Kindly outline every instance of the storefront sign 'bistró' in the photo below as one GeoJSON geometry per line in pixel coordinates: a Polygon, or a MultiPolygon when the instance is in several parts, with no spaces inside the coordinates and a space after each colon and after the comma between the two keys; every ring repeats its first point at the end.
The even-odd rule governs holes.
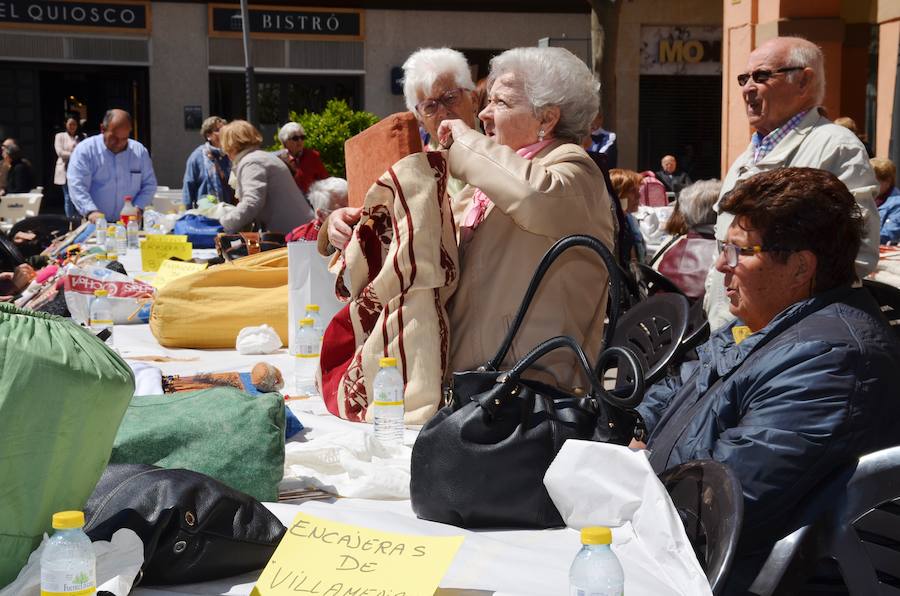
{"type": "Polygon", "coordinates": [[[149,18],[148,3],[71,2],[66,1],[9,0],[0,2],[0,26],[61,27],[73,30],[84,29],[124,29],[130,31],[147,31],[149,27],[149,18]]]}
{"type": "MultiPolygon", "coordinates": [[[[320,38],[363,39],[363,16],[361,10],[300,8],[251,6],[249,10],[250,32],[254,35],[288,38],[302,36],[320,38]]],[[[242,20],[239,6],[210,4],[209,9],[210,35],[240,34],[242,30],[242,20]]]]}

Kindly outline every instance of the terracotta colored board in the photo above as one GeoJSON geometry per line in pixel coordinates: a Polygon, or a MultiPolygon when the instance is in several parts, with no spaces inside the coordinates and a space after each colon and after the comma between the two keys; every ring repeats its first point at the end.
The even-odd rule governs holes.
{"type": "Polygon", "coordinates": [[[348,187],[348,202],[350,206],[357,207],[361,206],[369,189],[387,169],[402,158],[417,152],[421,152],[423,148],[416,118],[411,112],[402,112],[388,116],[361,133],[345,141],[345,158],[348,187]]]}

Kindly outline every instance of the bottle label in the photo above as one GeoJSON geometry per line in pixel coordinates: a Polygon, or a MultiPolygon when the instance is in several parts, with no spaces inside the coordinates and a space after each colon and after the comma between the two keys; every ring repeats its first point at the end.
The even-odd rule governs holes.
{"type": "Polygon", "coordinates": [[[41,577],[41,596],[88,596],[96,593],[95,571],[89,567],[78,571],[68,571],[42,570],[41,577]]]}
{"type": "Polygon", "coordinates": [[[583,589],[576,586],[570,586],[569,596],[624,596],[624,590],[605,590],[601,592],[583,589]]]}
{"type": "Polygon", "coordinates": [[[113,321],[112,320],[100,319],[90,319],[89,325],[91,326],[112,325],[113,325],[113,321]]]}

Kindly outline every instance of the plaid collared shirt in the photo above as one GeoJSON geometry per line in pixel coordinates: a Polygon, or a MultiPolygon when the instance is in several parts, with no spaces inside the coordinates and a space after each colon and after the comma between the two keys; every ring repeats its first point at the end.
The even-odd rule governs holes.
{"type": "Polygon", "coordinates": [[[762,139],[759,133],[755,132],[752,137],[752,145],[754,149],[753,163],[756,163],[770,152],[790,132],[795,129],[809,111],[810,110],[804,110],[791,117],[784,125],[772,131],[762,139]]]}

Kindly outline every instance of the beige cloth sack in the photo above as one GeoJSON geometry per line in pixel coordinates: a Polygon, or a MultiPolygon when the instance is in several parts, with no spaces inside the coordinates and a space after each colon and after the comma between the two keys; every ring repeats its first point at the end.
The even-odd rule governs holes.
{"type": "Polygon", "coordinates": [[[344,419],[372,421],[368,408],[374,378],[379,369],[379,359],[386,356],[395,357],[405,383],[405,423],[422,424],[435,414],[441,402],[441,386],[448,360],[450,333],[445,306],[458,281],[458,263],[455,226],[446,191],[447,167],[443,153],[415,153],[395,163],[369,190],[364,201],[362,216],[346,249],[332,265],[339,271],[336,290],[339,297],[350,300],[349,305],[335,316],[325,333],[321,355],[323,397],[330,411],[344,419]],[[349,288],[342,282],[346,271],[349,288]]]}

